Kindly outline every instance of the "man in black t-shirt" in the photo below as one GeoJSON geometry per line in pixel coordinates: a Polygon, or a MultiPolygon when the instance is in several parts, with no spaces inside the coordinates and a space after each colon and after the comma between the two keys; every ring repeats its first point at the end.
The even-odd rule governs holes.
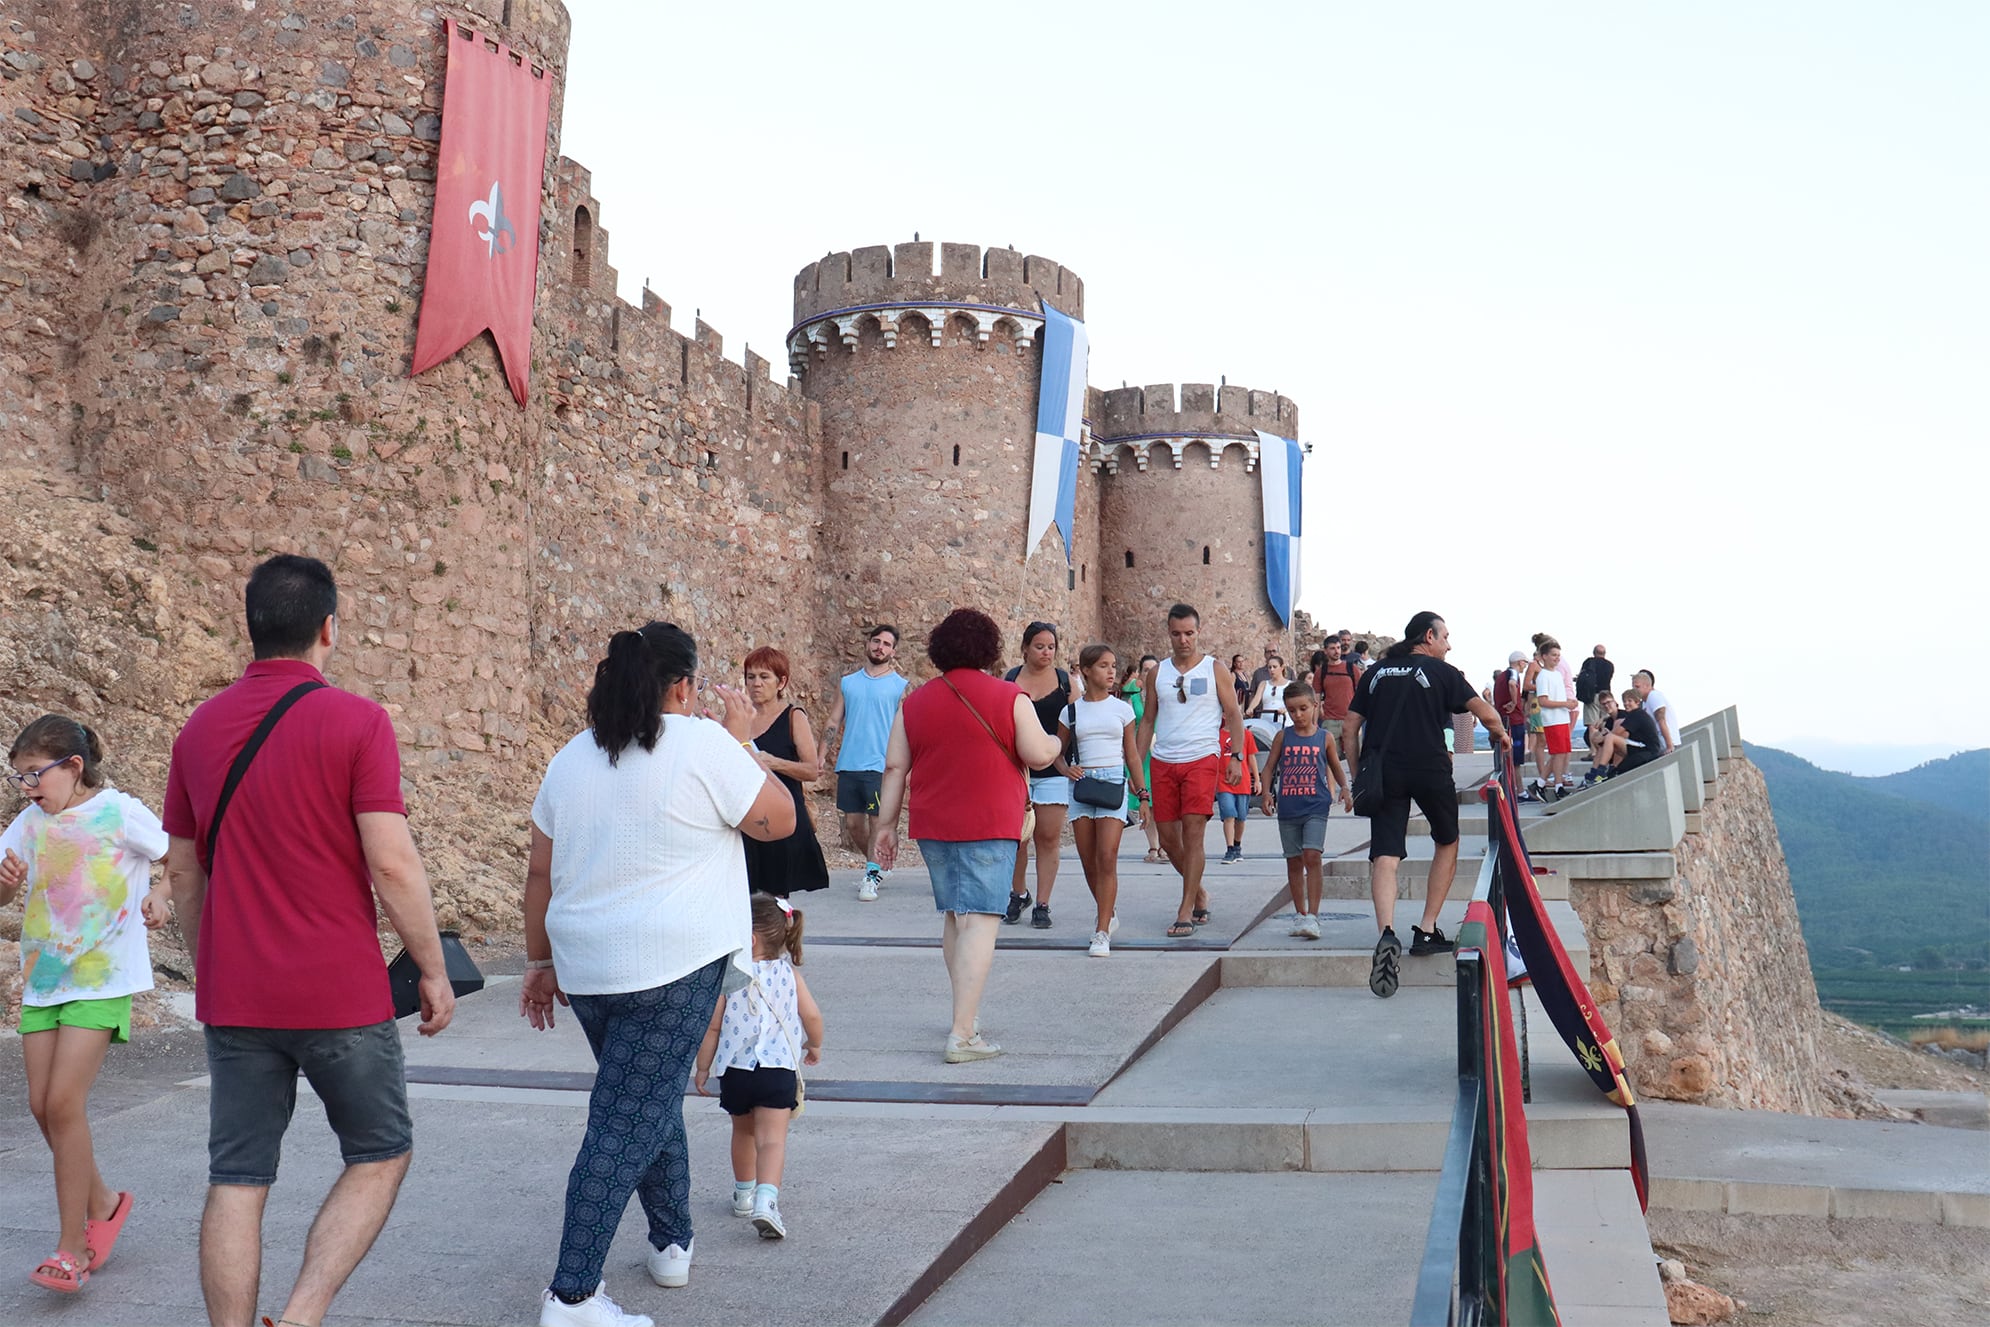
{"type": "Polygon", "coordinates": [[[1396,992],[1401,945],[1393,929],[1399,867],[1406,852],[1407,828],[1412,801],[1428,819],[1435,848],[1421,924],[1412,927],[1412,956],[1449,952],[1454,947],[1436,923],[1455,876],[1458,857],[1458,796],[1444,739],[1453,715],[1470,712],[1484,724],[1495,747],[1511,748],[1511,740],[1498,713],[1445,658],[1451,649],[1447,625],[1436,613],[1424,612],[1411,619],[1401,640],[1365,671],[1350,703],[1342,747],[1352,778],[1364,759],[1380,763],[1380,800],[1370,812],[1371,888],[1380,934],[1371,963],[1370,990],[1384,999],[1396,992]]]}
{"type": "Polygon", "coordinates": [[[1634,689],[1623,692],[1622,703],[1610,732],[1598,745],[1597,756],[1605,771],[1602,777],[1613,777],[1644,766],[1665,754],[1664,744],[1655,721],[1643,707],[1643,696],[1634,689]]]}

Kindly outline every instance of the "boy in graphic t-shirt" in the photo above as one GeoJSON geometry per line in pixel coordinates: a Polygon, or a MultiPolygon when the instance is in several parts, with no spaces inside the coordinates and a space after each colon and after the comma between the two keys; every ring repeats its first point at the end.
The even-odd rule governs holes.
{"type": "Polygon", "coordinates": [[[1249,807],[1249,798],[1259,795],[1260,787],[1256,740],[1248,726],[1243,730],[1243,764],[1234,780],[1228,776],[1232,743],[1229,729],[1226,725],[1221,731],[1219,776],[1217,802],[1227,848],[1219,864],[1233,864],[1241,861],[1241,842],[1249,807]]]}
{"type": "Polygon", "coordinates": [[[1322,937],[1318,913],[1323,891],[1322,859],[1328,815],[1336,797],[1346,811],[1352,808],[1349,786],[1334,737],[1319,726],[1318,698],[1305,682],[1294,682],[1284,692],[1290,725],[1274,739],[1266,764],[1266,786],[1262,795],[1263,809],[1270,815],[1275,805],[1286,864],[1288,889],[1297,913],[1291,936],[1316,940],[1322,937]]]}

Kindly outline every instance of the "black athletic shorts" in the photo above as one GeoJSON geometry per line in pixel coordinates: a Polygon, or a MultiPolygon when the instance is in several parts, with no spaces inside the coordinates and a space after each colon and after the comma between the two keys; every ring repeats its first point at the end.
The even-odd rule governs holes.
{"type": "Polygon", "coordinates": [[[740,1116],[748,1115],[756,1108],[795,1109],[797,1102],[797,1075],[793,1069],[762,1067],[749,1069],[732,1067],[721,1073],[719,1081],[721,1106],[729,1115],[740,1116]]]}
{"type": "Polygon", "coordinates": [[[1371,840],[1369,854],[1371,862],[1380,857],[1403,857],[1407,855],[1407,828],[1412,802],[1424,815],[1430,824],[1432,841],[1439,846],[1457,843],[1459,836],[1459,806],[1457,789],[1449,769],[1407,767],[1386,760],[1383,768],[1385,804],[1378,814],[1370,818],[1371,840]]]}
{"type": "Polygon", "coordinates": [[[847,814],[861,814],[874,817],[878,815],[883,771],[855,770],[844,770],[837,773],[836,806],[839,812],[847,814]]]}

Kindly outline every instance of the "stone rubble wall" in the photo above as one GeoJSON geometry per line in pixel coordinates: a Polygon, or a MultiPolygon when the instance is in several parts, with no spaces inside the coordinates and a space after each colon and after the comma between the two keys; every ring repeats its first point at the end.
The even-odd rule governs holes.
{"type": "Polygon", "coordinates": [[[1671,879],[1624,882],[1572,880],[1569,899],[1586,927],[1591,953],[1590,990],[1619,1043],[1634,1090],[1641,1096],[1723,1106],[1826,1115],[1871,1113],[1874,1105],[1862,1085],[1831,1063],[1824,1050],[1822,1018],[1787,870],[1760,772],[1743,758],[1734,758],[1703,806],[1700,832],[1688,834],[1675,850],[1676,869],[1671,879]]]}

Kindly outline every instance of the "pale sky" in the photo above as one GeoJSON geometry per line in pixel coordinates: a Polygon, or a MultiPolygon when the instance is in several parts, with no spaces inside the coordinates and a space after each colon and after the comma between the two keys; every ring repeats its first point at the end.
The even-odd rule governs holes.
{"type": "Polygon", "coordinates": [[[625,298],[649,281],[687,331],[698,308],[736,360],[747,343],[783,370],[794,272],[828,251],[921,238],[1009,246],[1057,259],[1085,278],[1094,386],[1218,380],[1284,392],[1298,403],[1308,458],[1303,605],[1327,626],[1393,632],[1424,607],[1448,616],[1458,664],[1480,683],[1536,630],[1554,633],[1576,658],[1604,642],[1623,675],[1644,666],[1689,716],[1738,703],[1745,736],[1865,774],[1990,741],[1990,708],[1969,700],[1990,649],[1981,576],[1990,506],[1990,153],[1990,7],[1978,3],[1605,6],[1502,4],[761,4],[689,6],[568,0],[574,23],[562,150],[590,169],[625,298]],[[1923,682],[1889,678],[1906,660],[1923,661],[1923,682]]]}

